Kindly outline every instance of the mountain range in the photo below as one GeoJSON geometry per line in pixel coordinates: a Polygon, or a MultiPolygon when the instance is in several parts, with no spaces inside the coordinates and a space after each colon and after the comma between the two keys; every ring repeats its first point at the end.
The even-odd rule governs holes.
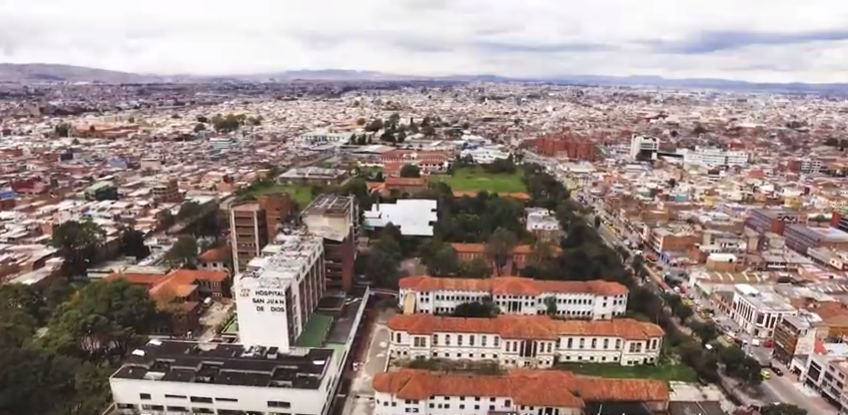
{"type": "Polygon", "coordinates": [[[464,75],[431,77],[425,76],[391,74],[380,72],[330,69],[326,70],[300,70],[248,75],[208,76],[186,75],[156,75],[132,73],[69,65],[35,63],[37,64],[0,64],[0,82],[15,83],[60,82],[138,83],[177,82],[211,82],[240,81],[247,82],[268,81],[287,82],[297,80],[330,81],[420,81],[426,80],[464,82],[546,82],[562,84],[616,86],[652,86],[676,88],[716,89],[735,90],[809,93],[848,93],[848,84],[788,83],[760,83],[734,80],[702,78],[676,79],[653,76],[619,76],[569,75],[539,78],[512,78],[495,75],[464,75]]]}

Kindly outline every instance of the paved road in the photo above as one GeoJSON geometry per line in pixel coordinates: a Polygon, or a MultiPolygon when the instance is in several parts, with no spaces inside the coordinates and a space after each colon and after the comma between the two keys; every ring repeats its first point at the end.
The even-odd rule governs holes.
{"type": "Polygon", "coordinates": [[[360,362],[358,369],[353,380],[344,410],[342,415],[371,415],[374,411],[374,398],[373,379],[375,375],[384,371],[388,361],[388,346],[390,333],[387,324],[388,318],[394,314],[394,310],[385,310],[379,315],[370,333],[370,337],[367,341],[367,348],[365,352],[364,363],[360,362]]]}
{"type": "MultiPolygon", "coordinates": [[[[777,402],[790,403],[807,410],[810,415],[838,415],[838,410],[821,398],[818,393],[804,389],[787,370],[783,370],[788,374],[781,377],[775,376],[763,381],[756,396],[751,396],[752,399],[760,401],[766,404],[777,402]]],[[[635,252],[623,245],[620,237],[607,224],[602,224],[599,228],[599,234],[610,247],[623,246],[632,258],[635,252]]],[[[658,281],[662,280],[651,267],[645,266],[651,278],[648,278],[649,286],[660,292],[658,281]]],[[[623,226],[617,219],[604,216],[620,230],[623,226]]],[[[691,335],[691,330],[674,320],[675,325],[684,332],[691,335]]],[[[595,206],[596,212],[602,212],[599,206],[595,206]]],[[[702,319],[699,315],[695,313],[694,318],[702,319]]]]}

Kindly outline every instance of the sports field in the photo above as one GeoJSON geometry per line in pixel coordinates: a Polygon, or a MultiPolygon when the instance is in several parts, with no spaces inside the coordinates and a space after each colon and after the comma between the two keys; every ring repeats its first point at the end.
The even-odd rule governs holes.
{"type": "Polygon", "coordinates": [[[526,188],[521,179],[522,177],[520,172],[510,173],[501,173],[495,174],[486,172],[481,167],[456,169],[452,175],[433,175],[429,177],[433,181],[441,181],[449,185],[453,191],[472,192],[477,192],[482,191],[502,193],[519,193],[526,192],[526,188]]]}

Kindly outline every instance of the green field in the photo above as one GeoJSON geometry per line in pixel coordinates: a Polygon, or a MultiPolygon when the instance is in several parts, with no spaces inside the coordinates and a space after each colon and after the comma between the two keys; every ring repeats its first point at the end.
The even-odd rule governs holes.
{"type": "Polygon", "coordinates": [[[316,313],[311,315],[308,320],[308,321],[296,343],[297,347],[322,347],[333,322],[333,317],[326,315],[316,313]]]}
{"type": "Polygon", "coordinates": [[[474,168],[464,168],[455,170],[452,175],[447,175],[443,176],[437,175],[430,176],[431,181],[441,181],[447,184],[455,191],[464,191],[477,192],[485,190],[489,192],[508,193],[513,193],[526,192],[526,188],[522,180],[522,174],[518,171],[510,174],[506,173],[495,174],[486,172],[481,168],[478,167],[474,168]]]}
{"type": "Polygon", "coordinates": [[[662,363],[658,365],[649,365],[623,366],[616,363],[558,363],[555,368],[570,371],[576,374],[609,378],[636,378],[686,382],[698,382],[698,375],[688,366],[682,364],[666,363],[662,363]]]}
{"type": "Polygon", "coordinates": [[[265,194],[287,193],[295,200],[300,208],[304,208],[312,201],[313,197],[311,190],[308,186],[292,185],[283,185],[267,181],[256,183],[243,190],[242,194],[246,197],[256,197],[265,194]]]}

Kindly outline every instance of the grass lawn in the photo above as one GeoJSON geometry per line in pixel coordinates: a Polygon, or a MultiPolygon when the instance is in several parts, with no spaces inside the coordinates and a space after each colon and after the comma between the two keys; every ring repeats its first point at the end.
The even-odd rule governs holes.
{"type": "Polygon", "coordinates": [[[477,192],[485,190],[489,192],[508,193],[512,193],[527,192],[526,188],[521,179],[522,175],[519,170],[512,174],[504,173],[494,174],[486,172],[482,168],[477,167],[473,168],[463,168],[454,171],[452,175],[434,175],[430,176],[431,180],[444,182],[450,186],[453,191],[466,191],[477,192]]]}
{"type": "Polygon", "coordinates": [[[287,193],[296,201],[301,209],[304,208],[312,201],[313,197],[311,193],[311,189],[307,186],[293,185],[284,185],[268,182],[267,183],[255,184],[245,190],[245,196],[251,196],[256,197],[264,194],[287,193]]]}
{"type": "Polygon", "coordinates": [[[333,322],[333,317],[326,315],[316,313],[311,315],[308,320],[308,321],[296,343],[297,347],[322,347],[333,322]]]}
{"type": "Polygon", "coordinates": [[[231,319],[225,326],[221,332],[221,334],[230,335],[237,335],[238,333],[238,319],[237,321],[235,314],[231,319]]]}
{"type": "Polygon", "coordinates": [[[698,382],[697,374],[688,366],[682,364],[668,363],[663,363],[656,365],[622,366],[616,363],[561,363],[556,366],[559,369],[570,371],[576,374],[609,378],[637,378],[687,382],[698,382]]]}

